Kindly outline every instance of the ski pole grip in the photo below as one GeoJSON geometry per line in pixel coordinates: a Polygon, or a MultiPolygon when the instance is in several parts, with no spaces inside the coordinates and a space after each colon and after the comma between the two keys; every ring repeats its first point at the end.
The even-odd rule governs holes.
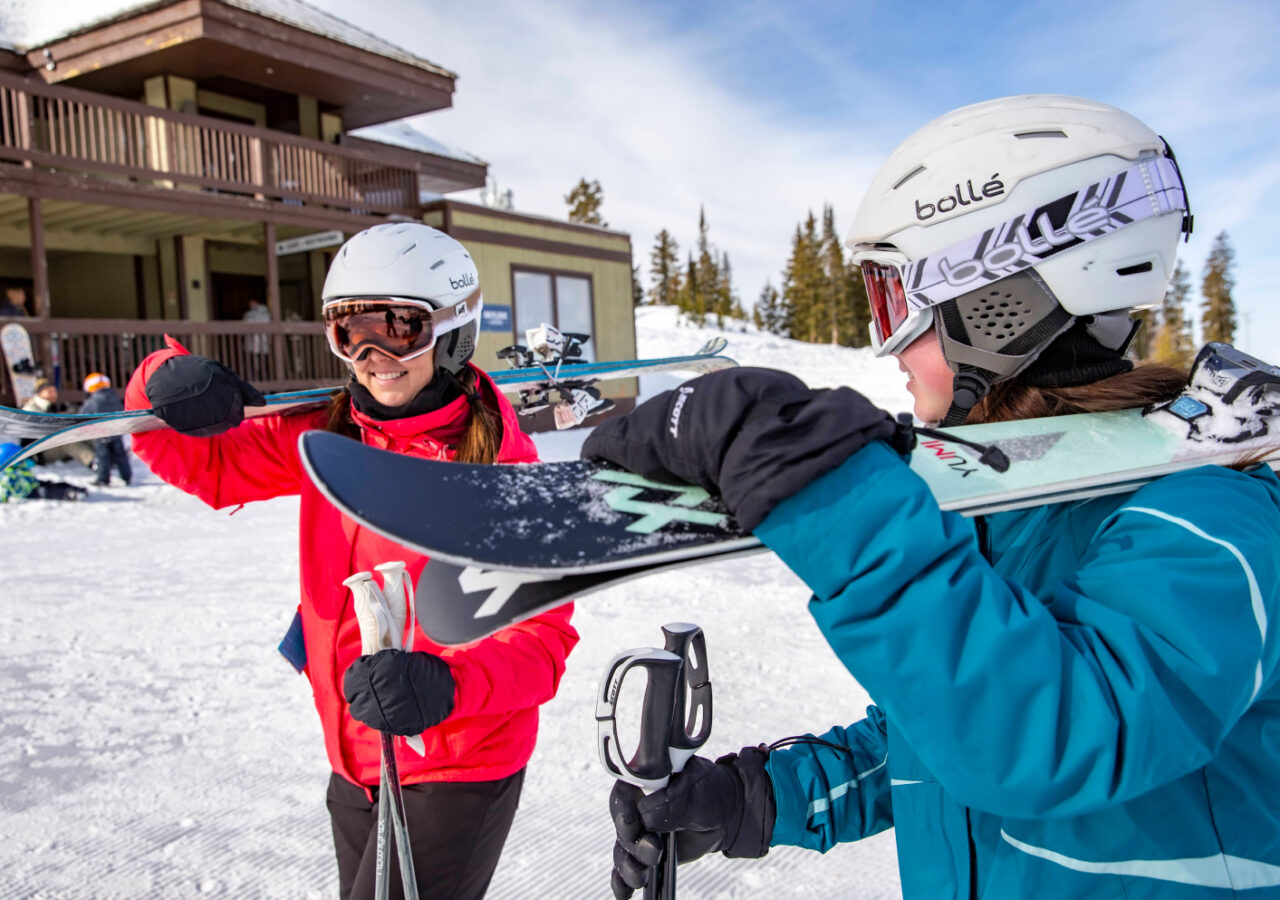
{"type": "Polygon", "coordinates": [[[390,561],[375,566],[375,571],[381,575],[383,580],[383,593],[394,630],[392,649],[412,649],[412,630],[405,587],[406,563],[399,561],[390,561]],[[410,638],[407,644],[404,638],[405,622],[410,626],[410,638]]]}
{"type": "Polygon", "coordinates": [[[378,587],[369,572],[360,572],[349,577],[342,583],[352,591],[354,608],[361,635],[361,655],[371,655],[393,646],[391,625],[384,600],[378,587]]]}
{"type": "Polygon", "coordinates": [[[712,690],[706,653],[705,635],[699,626],[689,623],[669,623],[662,628],[665,640],[665,649],[682,659],[679,683],[676,690],[674,711],[669,739],[673,773],[682,771],[689,757],[708,740],[712,725],[712,690]]]}
{"type": "Polygon", "coordinates": [[[611,776],[651,792],[665,786],[672,771],[669,742],[682,660],[673,653],[652,647],[620,653],[607,667],[597,699],[598,742],[602,763],[611,776]],[[615,707],[620,688],[627,675],[635,668],[645,669],[647,681],[642,702],[639,738],[634,752],[629,759],[621,748],[615,715],[615,707]]]}

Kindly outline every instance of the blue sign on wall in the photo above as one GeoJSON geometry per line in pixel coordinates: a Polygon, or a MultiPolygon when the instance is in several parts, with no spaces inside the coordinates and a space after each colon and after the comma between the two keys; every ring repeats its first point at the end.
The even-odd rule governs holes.
{"type": "Polygon", "coordinates": [[[510,306],[493,306],[486,304],[481,311],[481,331],[493,331],[510,332],[512,327],[511,310],[510,306]]]}

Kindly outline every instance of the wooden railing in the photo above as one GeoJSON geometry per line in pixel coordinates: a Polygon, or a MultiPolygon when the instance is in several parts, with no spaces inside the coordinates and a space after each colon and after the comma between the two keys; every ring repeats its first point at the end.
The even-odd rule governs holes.
{"type": "MultiPolygon", "coordinates": [[[[113,320],[103,319],[27,319],[19,320],[31,334],[39,366],[51,380],[56,370],[63,386],[60,399],[74,403],[82,399],[80,388],[89,372],[104,372],[117,387],[123,388],[139,363],[150,353],[165,346],[164,336],[169,334],[194,353],[219,360],[266,393],[337,385],[347,379],[346,367],[329,351],[319,323],[307,322],[272,323],[113,320]]],[[[4,384],[4,405],[11,405],[10,385],[4,384]]]]}
{"type": "Polygon", "coordinates": [[[0,72],[0,160],[121,180],[144,181],[158,186],[189,185],[200,189],[246,195],[295,205],[314,204],[360,213],[398,214],[418,218],[421,214],[417,172],[380,158],[376,151],[328,144],[274,131],[169,110],[0,72]]]}

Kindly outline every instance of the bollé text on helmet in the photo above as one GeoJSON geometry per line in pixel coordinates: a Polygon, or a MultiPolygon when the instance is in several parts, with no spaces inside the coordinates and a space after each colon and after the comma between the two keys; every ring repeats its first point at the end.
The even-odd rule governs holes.
{"type": "Polygon", "coordinates": [[[476,277],[474,273],[465,273],[457,278],[450,276],[449,281],[452,289],[457,290],[476,285],[476,277]]]}
{"type": "Polygon", "coordinates": [[[963,187],[957,183],[954,194],[949,194],[933,202],[923,202],[915,199],[915,209],[918,220],[923,221],[930,219],[936,214],[945,214],[959,207],[971,205],[1004,194],[1004,185],[999,179],[998,173],[994,173],[988,181],[982,184],[980,192],[975,190],[971,179],[967,179],[963,187]]]}
{"type": "Polygon", "coordinates": [[[1047,212],[1042,212],[1035,220],[1041,236],[1033,239],[1025,222],[1012,230],[1010,239],[989,249],[978,259],[966,259],[954,264],[945,257],[938,260],[938,269],[948,283],[955,286],[964,286],[981,278],[998,278],[1032,264],[1050,255],[1058,247],[1088,238],[1096,229],[1110,230],[1113,225],[1109,209],[1099,205],[1090,205],[1078,209],[1069,215],[1061,229],[1054,229],[1047,212]]]}

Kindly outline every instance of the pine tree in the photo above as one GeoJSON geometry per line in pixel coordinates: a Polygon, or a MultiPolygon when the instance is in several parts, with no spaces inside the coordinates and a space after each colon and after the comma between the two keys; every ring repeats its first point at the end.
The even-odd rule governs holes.
{"type": "Polygon", "coordinates": [[[697,303],[694,312],[698,325],[705,325],[708,314],[716,312],[720,281],[720,268],[718,259],[709,238],[709,230],[704,208],[700,207],[697,244],[698,254],[695,271],[697,303]]]}
{"type": "Polygon", "coordinates": [[[1159,307],[1136,311],[1131,317],[1140,324],[1133,337],[1126,354],[1130,359],[1137,361],[1143,361],[1152,359],[1155,340],[1160,326],[1159,307]]]}
{"type": "Polygon", "coordinates": [[[777,335],[783,334],[785,316],[781,296],[767,279],[753,310],[753,321],[757,328],[764,332],[777,335]]]}
{"type": "Polygon", "coordinates": [[[633,307],[637,307],[643,303],[645,295],[641,282],[640,274],[638,266],[633,263],[632,270],[631,284],[633,303],[633,307]]]}
{"type": "Polygon", "coordinates": [[[1233,272],[1235,253],[1229,242],[1228,234],[1223,230],[1215,239],[1206,262],[1202,284],[1203,301],[1202,305],[1201,326],[1203,340],[1230,343],[1234,340],[1236,325],[1236,314],[1232,293],[1235,283],[1233,272]]]}
{"type": "Polygon", "coordinates": [[[829,333],[829,318],[824,315],[825,278],[821,262],[816,220],[811,211],[803,225],[798,225],[793,236],[791,255],[784,270],[781,291],[785,313],[785,332],[790,338],[816,343],[829,333]]]}
{"type": "Polygon", "coordinates": [[[701,326],[705,325],[706,311],[706,299],[701,290],[697,266],[691,252],[687,259],[686,273],[683,289],[680,295],[680,307],[695,325],[701,326]]]}
{"type": "Polygon", "coordinates": [[[846,262],[840,237],[835,226],[833,208],[825,203],[823,210],[823,224],[820,245],[820,262],[825,282],[822,287],[823,305],[822,316],[830,327],[830,342],[844,346],[860,346],[866,342],[866,300],[860,269],[846,262]]]}
{"type": "Polygon", "coordinates": [[[662,229],[655,237],[655,243],[650,256],[651,287],[648,293],[649,302],[659,305],[668,305],[676,302],[681,285],[681,274],[678,257],[679,249],[678,244],[666,229],[662,229]]]}
{"type": "Polygon", "coordinates": [[[576,223],[603,226],[608,225],[602,218],[600,211],[603,203],[603,192],[599,182],[595,180],[588,182],[584,177],[579,181],[564,199],[569,208],[568,221],[576,223]]]}
{"type": "Polygon", "coordinates": [[[850,308],[850,334],[847,346],[858,347],[868,346],[870,338],[870,325],[871,317],[869,301],[860,265],[850,260],[845,265],[844,279],[846,285],[845,292],[850,308]]]}
{"type": "Polygon", "coordinates": [[[1181,367],[1189,366],[1193,359],[1195,350],[1191,329],[1191,322],[1187,314],[1187,305],[1191,292],[1189,273],[1178,259],[1165,295],[1159,318],[1159,324],[1150,343],[1149,358],[1158,362],[1181,367]]]}

